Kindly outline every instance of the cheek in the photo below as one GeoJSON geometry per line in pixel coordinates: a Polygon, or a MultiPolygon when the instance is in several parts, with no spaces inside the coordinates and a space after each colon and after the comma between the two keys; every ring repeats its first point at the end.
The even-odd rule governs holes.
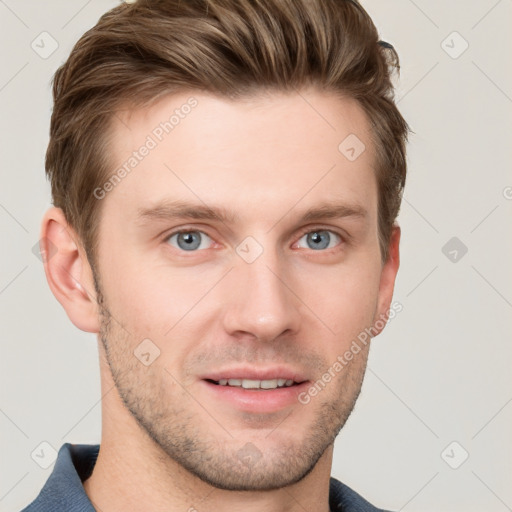
{"type": "Polygon", "coordinates": [[[200,329],[196,316],[196,311],[204,311],[212,299],[207,292],[212,289],[223,274],[222,269],[211,269],[207,272],[199,272],[191,268],[183,269],[173,268],[168,265],[143,265],[138,261],[131,262],[126,258],[121,265],[111,269],[104,280],[107,302],[114,317],[125,326],[132,335],[138,339],[150,338],[163,347],[167,346],[180,332],[200,329]]]}
{"type": "Polygon", "coordinates": [[[308,276],[307,280],[301,277],[300,286],[301,292],[298,294],[307,306],[315,313],[324,329],[327,339],[331,339],[337,347],[340,342],[349,343],[366,327],[370,326],[374,316],[377,304],[379,285],[379,274],[375,265],[359,264],[361,265],[341,265],[337,268],[320,268],[304,270],[303,276],[308,276]]]}

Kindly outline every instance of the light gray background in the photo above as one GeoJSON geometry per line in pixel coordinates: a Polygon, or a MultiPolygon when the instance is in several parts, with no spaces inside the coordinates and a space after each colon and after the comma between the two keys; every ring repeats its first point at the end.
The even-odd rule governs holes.
{"type": "MultiPolygon", "coordinates": [[[[445,1],[441,0],[362,0],[384,39],[395,45],[401,58],[402,73],[398,88],[399,107],[415,132],[409,146],[409,176],[399,221],[402,227],[401,264],[394,297],[404,309],[374,342],[361,398],[336,444],[333,474],[379,506],[406,511],[512,511],[512,417],[511,336],[512,186],[510,142],[512,123],[512,76],[510,63],[512,0],[445,1]],[[450,238],[457,237],[469,251],[454,262],[441,251],[450,238]],[[466,451],[470,456],[457,470],[450,467],[459,465],[466,451]],[[465,40],[470,46],[460,56],[465,40]]],[[[0,71],[1,151],[0,221],[2,232],[0,303],[2,317],[0,369],[2,381],[0,404],[1,454],[0,511],[18,510],[36,496],[54,466],[42,469],[30,456],[45,441],[58,450],[64,442],[97,443],[100,439],[100,385],[95,336],[77,331],[48,289],[41,264],[31,250],[39,238],[40,217],[51,202],[43,165],[50,117],[50,78],[81,34],[96,22],[98,16],[116,4],[115,0],[31,1],[0,0],[0,32],[2,63],[0,71]],[[56,52],[44,59],[30,47],[33,41],[48,52],[52,43],[42,32],[46,31],[59,43],[56,52]]]]}

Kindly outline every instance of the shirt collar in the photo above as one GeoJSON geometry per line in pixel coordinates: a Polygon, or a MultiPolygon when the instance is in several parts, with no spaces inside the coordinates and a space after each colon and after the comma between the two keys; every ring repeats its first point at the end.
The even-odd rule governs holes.
{"type": "Polygon", "coordinates": [[[72,444],[66,443],[61,446],[52,472],[36,499],[21,512],[46,512],[58,510],[65,510],[71,512],[96,512],[84,489],[82,482],[90,476],[98,455],[100,445],[72,444]]]}

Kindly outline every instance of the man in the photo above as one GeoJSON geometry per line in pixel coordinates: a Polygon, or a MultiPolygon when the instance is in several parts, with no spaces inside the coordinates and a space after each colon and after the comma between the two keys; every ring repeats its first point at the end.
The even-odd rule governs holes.
{"type": "Polygon", "coordinates": [[[135,511],[221,511],[242,510],[289,511],[379,511],[349,487],[330,477],[334,440],[354,407],[362,384],[371,338],[381,332],[389,315],[399,260],[400,228],[395,224],[406,176],[405,145],[409,128],[393,103],[390,73],[399,63],[393,48],[380,40],[369,16],[357,2],[338,0],[141,0],[114,8],[83,36],[54,78],[54,108],[46,163],[55,206],[43,218],[41,241],[47,279],[54,294],[78,329],[98,334],[102,392],[102,438],[99,446],[64,444],[46,486],[26,511],[66,510],[135,511]]]}

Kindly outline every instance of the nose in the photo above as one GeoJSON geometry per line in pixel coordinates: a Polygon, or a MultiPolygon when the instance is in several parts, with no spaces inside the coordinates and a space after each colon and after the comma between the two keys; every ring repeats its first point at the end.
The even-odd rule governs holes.
{"type": "Polygon", "coordinates": [[[270,250],[265,250],[256,260],[251,263],[239,259],[228,277],[229,282],[224,299],[225,311],[223,319],[226,332],[233,337],[251,339],[266,342],[270,342],[281,336],[296,334],[299,330],[301,321],[299,308],[301,303],[293,289],[293,277],[289,269],[270,250]]]}

